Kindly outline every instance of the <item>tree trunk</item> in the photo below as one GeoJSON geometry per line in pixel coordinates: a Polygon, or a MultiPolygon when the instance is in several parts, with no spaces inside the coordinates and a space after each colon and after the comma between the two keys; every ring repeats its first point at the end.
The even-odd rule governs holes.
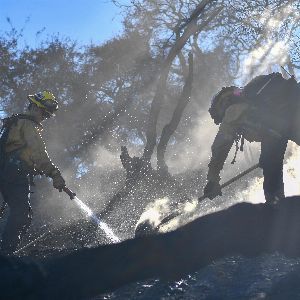
{"type": "MultiPolygon", "coordinates": [[[[160,175],[156,171],[152,169],[150,162],[156,143],[157,136],[156,127],[163,97],[167,82],[168,75],[173,61],[190,37],[197,32],[202,30],[209,22],[219,14],[222,9],[217,9],[203,22],[199,26],[197,23],[197,19],[203,11],[208,3],[213,2],[213,0],[204,0],[198,5],[185,25],[186,27],[181,37],[178,38],[169,53],[164,63],[158,82],[156,93],[152,102],[150,110],[146,135],[146,143],[143,154],[141,158],[135,157],[130,157],[126,147],[122,147],[120,157],[127,174],[126,182],[123,188],[112,198],[102,213],[108,213],[121,201],[123,196],[127,196],[129,192],[133,189],[135,184],[146,174],[149,174],[148,178],[150,181],[154,178],[158,178],[160,175]]],[[[166,139],[169,140],[170,136],[166,139]]],[[[163,140],[162,145],[165,143],[163,140]]]]}
{"type": "MultiPolygon", "coordinates": [[[[182,36],[177,39],[175,43],[172,47],[163,65],[161,73],[159,78],[157,90],[151,105],[148,122],[147,132],[146,134],[147,142],[144,149],[143,160],[149,162],[152,156],[156,143],[157,136],[156,127],[159,114],[163,97],[167,82],[169,71],[173,61],[178,54],[184,46],[190,37],[198,31],[209,23],[217,14],[214,14],[200,26],[197,23],[198,17],[204,10],[208,3],[213,2],[213,0],[203,0],[196,8],[192,13],[189,19],[185,25],[184,23],[185,28],[182,36]]],[[[218,9],[218,14],[220,11],[218,9]]]]}
{"type": "Polygon", "coordinates": [[[157,147],[157,168],[160,173],[168,173],[168,168],[165,162],[164,157],[168,143],[171,137],[174,133],[178,126],[184,111],[184,110],[188,103],[190,99],[192,87],[193,77],[193,57],[191,52],[189,55],[189,72],[183,89],[178,101],[178,103],[174,112],[171,120],[169,124],[168,124],[163,128],[161,137],[159,143],[157,147]]]}

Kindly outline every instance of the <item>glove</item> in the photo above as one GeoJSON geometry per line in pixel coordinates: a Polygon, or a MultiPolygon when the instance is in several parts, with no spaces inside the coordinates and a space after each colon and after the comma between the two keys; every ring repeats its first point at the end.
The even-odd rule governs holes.
{"type": "Polygon", "coordinates": [[[57,189],[61,192],[62,190],[65,186],[65,181],[63,177],[61,175],[59,171],[55,171],[54,173],[53,171],[52,177],[53,183],[53,187],[57,189]]]}
{"type": "Polygon", "coordinates": [[[217,196],[221,196],[222,194],[221,190],[221,186],[220,186],[219,182],[208,181],[204,189],[204,190],[203,194],[211,200],[215,198],[217,196]]]}

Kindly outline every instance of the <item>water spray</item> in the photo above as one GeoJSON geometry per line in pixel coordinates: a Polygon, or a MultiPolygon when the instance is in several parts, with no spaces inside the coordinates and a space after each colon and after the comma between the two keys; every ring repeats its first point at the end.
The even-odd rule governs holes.
{"type": "Polygon", "coordinates": [[[30,246],[34,244],[39,241],[47,235],[48,235],[49,231],[48,231],[46,232],[45,232],[33,240],[29,242],[29,243],[15,251],[12,253],[15,255],[26,249],[30,246]]]}
{"type": "MultiPolygon", "coordinates": [[[[68,195],[81,210],[86,215],[90,218],[90,220],[100,228],[110,240],[111,242],[115,243],[120,242],[120,240],[113,232],[106,223],[100,220],[87,205],[80,200],[76,195],[76,194],[66,187],[62,188],[68,195]]],[[[24,246],[13,252],[14,255],[18,254],[22,251],[28,248],[29,246],[34,245],[39,241],[41,240],[51,232],[47,231],[42,234],[24,246]]],[[[6,207],[6,203],[4,202],[0,208],[0,219],[4,213],[5,207],[6,207]]]]}
{"type": "Polygon", "coordinates": [[[95,224],[100,228],[111,241],[115,243],[120,242],[120,240],[113,232],[105,222],[101,221],[91,209],[76,196],[76,194],[66,187],[63,188],[63,189],[65,193],[69,196],[71,200],[73,200],[83,213],[95,224]]]}

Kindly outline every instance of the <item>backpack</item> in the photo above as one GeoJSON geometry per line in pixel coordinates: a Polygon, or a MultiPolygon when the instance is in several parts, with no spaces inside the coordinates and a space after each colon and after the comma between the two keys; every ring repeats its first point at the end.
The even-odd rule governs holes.
{"type": "Polygon", "coordinates": [[[291,99],[290,94],[294,87],[297,83],[293,76],[287,80],[282,77],[281,73],[273,73],[266,75],[261,75],[256,77],[247,84],[243,89],[243,94],[246,100],[249,104],[269,113],[276,113],[281,111],[283,107],[289,106],[294,99],[291,99]]]}
{"type": "Polygon", "coordinates": [[[250,109],[248,115],[248,120],[253,124],[260,125],[263,134],[268,134],[268,132],[278,133],[278,135],[289,139],[290,132],[296,109],[299,104],[299,100],[296,96],[299,89],[294,76],[289,79],[284,79],[280,73],[270,73],[272,74],[258,76],[251,81],[244,87],[243,94],[245,99],[250,105],[250,109]]]}
{"type": "MultiPolygon", "coordinates": [[[[289,137],[290,126],[290,122],[295,106],[298,99],[294,97],[295,88],[298,88],[294,76],[289,79],[284,79],[280,73],[270,73],[272,74],[258,76],[253,79],[243,88],[242,96],[241,100],[249,104],[249,109],[246,115],[247,125],[258,132],[260,136],[270,135],[280,139],[289,137]]],[[[245,137],[243,131],[237,136],[236,143],[236,150],[232,163],[235,163],[239,140],[241,141],[240,151],[243,151],[243,146],[245,137]]]]}
{"type": "Polygon", "coordinates": [[[31,116],[30,116],[23,114],[15,114],[11,116],[3,119],[2,120],[2,127],[0,131],[0,170],[4,168],[4,166],[6,159],[7,154],[5,150],[5,145],[6,145],[9,134],[10,128],[17,123],[19,119],[26,119],[31,121],[39,125],[41,125],[31,116]]]}

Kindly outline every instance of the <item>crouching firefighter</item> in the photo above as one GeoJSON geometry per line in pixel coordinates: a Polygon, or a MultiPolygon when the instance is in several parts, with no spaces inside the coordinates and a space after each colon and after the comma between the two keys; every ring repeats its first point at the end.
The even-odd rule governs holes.
{"type": "Polygon", "coordinates": [[[270,73],[272,74],[257,76],[242,89],[234,86],[223,88],[212,100],[211,106],[209,110],[211,116],[215,123],[220,126],[212,146],[212,155],[208,166],[207,183],[204,189],[204,195],[206,195],[211,199],[222,194],[219,182],[220,180],[220,172],[231,148],[234,143],[236,144],[236,150],[234,159],[232,163],[234,163],[238,148],[243,149],[244,138],[250,142],[255,141],[261,143],[261,152],[259,164],[263,171],[264,179],[263,187],[266,203],[270,204],[274,204],[284,197],[283,168],[283,164],[284,156],[288,141],[291,140],[300,145],[299,106],[300,108],[300,90],[299,86],[293,76],[287,80],[282,77],[280,73],[270,73]]]}
{"type": "Polygon", "coordinates": [[[28,110],[25,114],[13,115],[3,120],[2,134],[0,140],[0,188],[4,201],[9,208],[9,216],[3,232],[1,244],[1,253],[10,254],[14,252],[19,244],[22,237],[29,227],[31,223],[32,215],[30,201],[29,178],[36,174],[43,174],[53,179],[53,187],[61,191],[66,184],[59,170],[51,161],[46,150],[44,142],[41,136],[42,127],[41,123],[46,119],[54,115],[58,108],[58,104],[53,94],[47,91],[28,96],[29,103],[28,110]]]}

